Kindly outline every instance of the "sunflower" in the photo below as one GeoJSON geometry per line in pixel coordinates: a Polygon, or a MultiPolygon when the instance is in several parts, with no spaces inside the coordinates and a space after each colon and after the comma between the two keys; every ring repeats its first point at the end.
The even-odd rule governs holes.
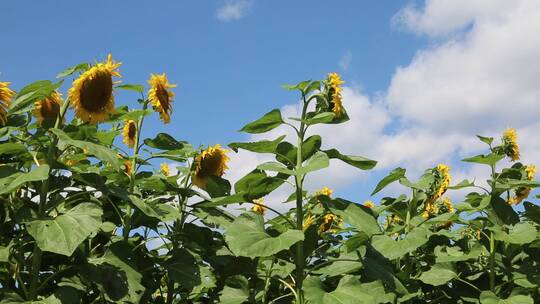
{"type": "Polygon", "coordinates": [[[195,159],[194,164],[194,171],[192,175],[192,180],[193,184],[201,188],[205,188],[208,178],[214,176],[221,177],[224,173],[227,168],[228,170],[227,163],[230,160],[226,153],[228,152],[227,150],[222,148],[219,144],[214,145],[216,146],[210,147],[200,153],[195,159]]]}
{"type": "Polygon", "coordinates": [[[448,213],[453,213],[455,210],[453,205],[450,199],[446,197],[442,199],[442,203],[448,213]]]}
{"type": "Polygon", "coordinates": [[[438,208],[432,201],[428,201],[425,206],[425,209],[424,212],[420,215],[424,218],[428,218],[432,215],[436,215],[434,214],[438,213],[438,208]]]}
{"type": "Polygon", "coordinates": [[[7,121],[7,110],[11,103],[11,100],[15,94],[15,91],[11,90],[9,87],[10,83],[8,82],[0,82],[0,124],[5,125],[7,121]]]}
{"type": "Polygon", "coordinates": [[[451,179],[451,175],[449,174],[450,168],[450,167],[444,164],[441,164],[437,165],[436,170],[441,179],[439,186],[435,194],[435,199],[437,199],[441,197],[446,191],[450,183],[451,179]]]}
{"type": "Polygon", "coordinates": [[[333,194],[333,190],[327,187],[323,187],[323,188],[315,193],[315,197],[316,196],[324,195],[329,197],[333,194]]]}
{"type": "Polygon", "coordinates": [[[343,227],[343,219],[333,214],[326,214],[323,218],[323,222],[319,227],[319,233],[323,233],[327,231],[334,232],[336,231],[336,229],[332,229],[330,228],[334,225],[338,227],[343,227]]]}
{"type": "Polygon", "coordinates": [[[34,107],[32,113],[37,119],[39,124],[42,124],[45,119],[55,119],[59,114],[62,101],[61,94],[55,90],[50,96],[39,101],[35,102],[34,107]]]}
{"type": "Polygon", "coordinates": [[[166,176],[170,176],[171,175],[170,170],[170,169],[167,163],[162,163],[160,166],[160,170],[162,174],[166,176]]]}
{"type": "Polygon", "coordinates": [[[315,217],[312,215],[310,215],[304,219],[302,227],[303,231],[306,231],[315,221],[315,217]]]}
{"type": "Polygon", "coordinates": [[[161,120],[165,123],[170,123],[170,114],[172,111],[171,103],[174,97],[174,93],[168,88],[173,88],[177,86],[176,84],[170,84],[165,74],[160,75],[156,74],[152,74],[148,82],[151,86],[148,94],[149,100],[152,104],[155,111],[159,113],[161,120]]]}
{"type": "Polygon", "coordinates": [[[252,211],[259,214],[264,215],[267,209],[264,204],[264,199],[262,198],[258,198],[260,199],[254,199],[253,202],[255,203],[252,208],[252,211]]]}
{"type": "Polygon", "coordinates": [[[363,205],[368,208],[372,208],[376,205],[370,200],[368,200],[364,202],[363,205]]]}
{"type": "MultiPolygon", "coordinates": [[[[515,194],[513,197],[509,197],[508,202],[511,205],[516,205],[518,204],[528,197],[531,191],[531,187],[519,187],[515,191],[514,190],[515,194]]],[[[526,165],[525,168],[526,179],[530,181],[534,180],[536,171],[536,167],[533,165],[526,165]]]]}
{"type": "Polygon", "coordinates": [[[75,109],[76,116],[86,122],[97,123],[105,120],[114,109],[113,81],[112,77],[121,77],[117,69],[122,63],[114,62],[110,53],[106,62],[96,64],[86,71],[78,78],[74,80],[72,86],[69,90],[68,95],[72,105],[75,109]]]}
{"type": "Polygon", "coordinates": [[[329,87],[329,91],[331,98],[331,109],[335,116],[339,118],[343,113],[342,95],[341,94],[342,89],[341,85],[345,82],[340,78],[340,75],[336,73],[329,73],[327,79],[327,83],[329,87]]]}
{"type": "Polygon", "coordinates": [[[124,125],[123,130],[123,141],[128,147],[133,148],[135,144],[137,130],[137,126],[136,121],[132,120],[127,120],[124,125]]]}
{"type": "Polygon", "coordinates": [[[127,175],[131,176],[131,175],[133,171],[133,161],[128,159],[123,162],[124,166],[124,171],[127,175]]]}
{"type": "Polygon", "coordinates": [[[507,128],[503,134],[502,138],[504,150],[506,155],[513,161],[517,161],[520,157],[519,146],[517,143],[517,134],[516,130],[512,128],[507,128]]]}

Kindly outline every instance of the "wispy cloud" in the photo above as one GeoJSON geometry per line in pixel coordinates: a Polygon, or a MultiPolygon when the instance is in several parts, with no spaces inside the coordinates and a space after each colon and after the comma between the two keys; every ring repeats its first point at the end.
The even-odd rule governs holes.
{"type": "Polygon", "coordinates": [[[339,66],[340,66],[342,70],[347,71],[349,68],[352,62],[353,56],[352,58],[352,54],[350,50],[347,50],[340,59],[339,62],[339,66]]]}
{"type": "Polygon", "coordinates": [[[242,18],[247,14],[250,9],[252,5],[253,0],[228,0],[223,6],[218,9],[216,15],[219,20],[226,22],[238,20],[242,18]]]}

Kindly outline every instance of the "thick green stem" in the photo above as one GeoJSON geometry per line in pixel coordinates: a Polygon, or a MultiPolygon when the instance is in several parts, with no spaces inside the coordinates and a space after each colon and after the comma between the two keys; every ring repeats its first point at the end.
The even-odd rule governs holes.
{"type": "MultiPolygon", "coordinates": [[[[303,295],[302,290],[304,275],[304,267],[305,259],[303,249],[303,242],[301,241],[296,244],[296,256],[295,260],[296,266],[296,286],[299,303],[303,303],[303,295]]],[[[295,175],[296,199],[296,213],[297,229],[302,231],[303,227],[303,191],[302,186],[303,180],[303,176],[295,175]]],[[[302,166],[303,161],[302,152],[302,146],[306,129],[305,123],[304,122],[308,105],[308,104],[303,93],[303,99],[304,103],[301,117],[302,121],[298,133],[296,168],[296,172],[299,172],[302,166]]]]}
{"type": "MultiPolygon", "coordinates": [[[[143,125],[144,119],[143,115],[138,121],[135,139],[135,143],[133,149],[133,157],[130,175],[130,193],[134,193],[133,192],[135,185],[136,169],[138,153],[140,148],[140,140],[141,130],[143,125]]],[[[132,208],[131,204],[128,204],[126,210],[126,215],[124,220],[124,224],[123,235],[124,241],[127,241],[129,237],[129,233],[131,229],[131,218],[132,208]]],[[[143,107],[143,111],[147,109],[148,105],[148,101],[145,100],[143,107]]]]}
{"type": "Polygon", "coordinates": [[[489,242],[490,240],[490,248],[489,265],[490,269],[489,274],[489,282],[490,290],[494,292],[495,288],[495,242],[493,232],[491,232],[489,242]]]}
{"type": "MultiPolygon", "coordinates": [[[[42,252],[38,246],[34,244],[30,277],[30,287],[29,296],[30,300],[36,299],[38,290],[39,277],[39,273],[41,266],[42,256],[42,252]]],[[[38,207],[38,216],[41,217],[45,215],[45,213],[49,188],[49,178],[48,178],[42,182],[40,194],[40,199],[38,207]]],[[[55,153],[55,149],[58,143],[58,138],[54,135],[53,140],[48,148],[46,161],[50,167],[53,163],[55,153]]],[[[69,98],[63,104],[55,123],[55,128],[60,127],[64,118],[66,112],[69,105],[69,98]]],[[[49,176],[50,176],[51,170],[49,166],[49,176]]]]}

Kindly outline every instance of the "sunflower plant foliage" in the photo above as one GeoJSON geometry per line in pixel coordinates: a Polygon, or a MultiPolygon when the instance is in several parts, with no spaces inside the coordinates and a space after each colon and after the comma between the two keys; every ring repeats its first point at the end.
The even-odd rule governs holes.
{"type": "Polygon", "coordinates": [[[305,188],[306,178],[337,160],[364,171],[375,167],[376,161],[360,156],[344,154],[325,144],[325,139],[313,132],[313,125],[346,123],[349,119],[342,95],[343,79],[334,72],[322,79],[284,86],[300,103],[299,117],[284,118],[277,108],[241,128],[244,133],[261,134],[282,127],[293,131],[271,140],[195,146],[163,132],[143,139],[146,116],[157,115],[164,124],[171,121],[175,87],[164,74],[151,74],[145,85],[119,83],[121,65],[109,56],[104,62],[82,63],[60,72],[55,81],[39,80],[14,91],[10,82],[0,82],[0,279],[0,303],[264,303],[333,303],[534,303],[540,299],[540,242],[539,237],[540,210],[534,197],[536,166],[521,163],[516,130],[508,129],[499,139],[477,136],[486,145],[485,154],[464,158],[464,162],[485,166],[491,173],[486,181],[456,181],[448,164],[435,164],[418,178],[410,177],[404,168],[395,168],[361,199],[343,197],[326,187],[312,192],[305,188]],[[231,156],[240,149],[273,156],[274,160],[260,164],[233,184],[225,178],[231,156]],[[401,196],[365,199],[398,182],[406,191],[401,196]],[[128,104],[114,105],[117,90],[130,90],[141,96],[128,104]],[[285,201],[291,209],[278,208],[270,195],[279,188],[291,192],[285,201]]]}

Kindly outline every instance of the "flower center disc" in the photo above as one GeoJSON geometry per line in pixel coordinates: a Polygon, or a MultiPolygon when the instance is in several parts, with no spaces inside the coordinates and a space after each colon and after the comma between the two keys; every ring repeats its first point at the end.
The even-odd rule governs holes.
{"type": "Polygon", "coordinates": [[[91,112],[99,112],[103,111],[107,104],[110,100],[112,95],[113,89],[113,84],[111,74],[105,71],[100,71],[96,73],[94,78],[89,79],[84,82],[81,88],[80,95],[80,102],[84,110],[91,112]]]}

